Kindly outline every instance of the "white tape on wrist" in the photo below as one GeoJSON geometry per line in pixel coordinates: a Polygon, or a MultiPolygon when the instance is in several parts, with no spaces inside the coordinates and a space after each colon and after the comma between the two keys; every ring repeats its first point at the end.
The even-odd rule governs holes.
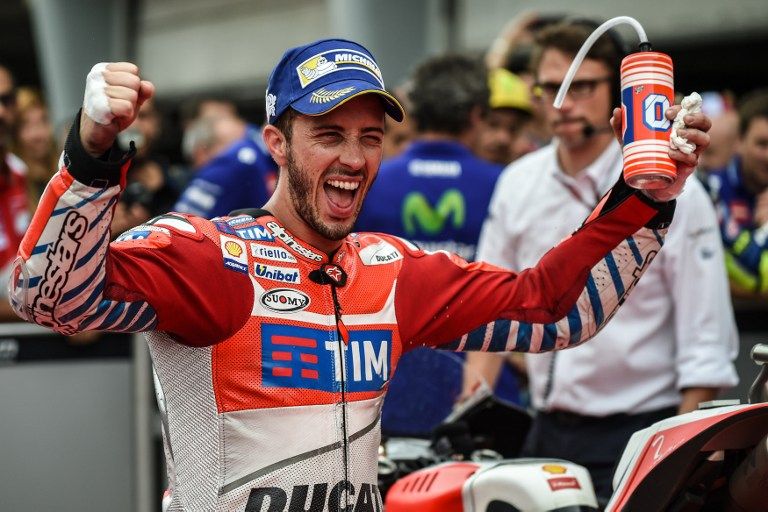
{"type": "Polygon", "coordinates": [[[111,111],[106,90],[106,83],[103,74],[107,67],[107,63],[97,63],[91,70],[87,76],[83,105],[84,112],[92,119],[100,124],[109,125],[114,118],[114,114],[111,111]]]}
{"type": "Polygon", "coordinates": [[[693,92],[681,101],[681,109],[676,116],[673,122],[670,138],[670,147],[678,150],[685,154],[690,154],[694,152],[697,146],[693,143],[689,143],[687,139],[678,135],[677,130],[686,128],[684,118],[687,115],[701,112],[702,100],[701,96],[697,92],[693,92]]]}

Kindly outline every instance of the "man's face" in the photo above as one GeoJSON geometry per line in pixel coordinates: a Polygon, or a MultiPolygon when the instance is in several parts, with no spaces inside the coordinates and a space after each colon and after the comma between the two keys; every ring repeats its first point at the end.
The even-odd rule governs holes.
{"type": "Polygon", "coordinates": [[[341,240],[351,231],[363,204],[363,200],[376,176],[382,156],[382,142],[384,131],[384,109],[380,99],[371,93],[351,100],[330,112],[319,116],[300,115],[293,121],[292,139],[287,152],[287,180],[288,190],[293,209],[310,228],[328,240],[341,240]]]}
{"type": "Polygon", "coordinates": [[[754,192],[760,192],[768,188],[768,118],[760,117],[753,119],[750,123],[747,130],[741,140],[740,152],[742,157],[743,167],[744,172],[747,178],[757,190],[754,192]]]}
{"type": "Polygon", "coordinates": [[[527,115],[514,109],[506,108],[496,108],[489,110],[483,121],[478,127],[477,148],[476,152],[480,157],[493,162],[506,165],[520,156],[516,151],[516,143],[529,119],[527,115]]]}
{"type": "Polygon", "coordinates": [[[600,128],[608,126],[611,109],[611,70],[602,62],[591,59],[585,59],[576,73],[570,89],[560,109],[555,109],[552,105],[556,92],[563,80],[574,57],[551,47],[543,52],[537,75],[537,82],[542,89],[546,120],[554,136],[558,137],[561,145],[566,148],[577,149],[585,146],[591,142],[591,138],[584,135],[585,126],[600,128]]]}
{"type": "Polygon", "coordinates": [[[15,109],[14,86],[12,78],[8,71],[0,66],[0,148],[7,147],[15,117],[15,109]]]}

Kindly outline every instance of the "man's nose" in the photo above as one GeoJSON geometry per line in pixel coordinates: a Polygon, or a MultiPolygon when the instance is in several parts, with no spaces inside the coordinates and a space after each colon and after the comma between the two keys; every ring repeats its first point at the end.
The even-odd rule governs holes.
{"type": "Polygon", "coordinates": [[[344,143],[339,159],[341,164],[353,170],[359,170],[364,166],[365,160],[362,148],[360,143],[355,141],[344,143]]]}

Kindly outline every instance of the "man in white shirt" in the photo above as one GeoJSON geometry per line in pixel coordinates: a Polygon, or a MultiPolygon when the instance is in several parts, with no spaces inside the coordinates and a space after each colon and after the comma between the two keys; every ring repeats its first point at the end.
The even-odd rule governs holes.
{"type": "MultiPolygon", "coordinates": [[[[600,500],[608,500],[614,465],[632,433],[667,416],[696,409],[698,403],[715,398],[721,388],[736,385],[737,377],[732,362],[737,353],[738,343],[714,209],[700,184],[692,181],[678,200],[678,212],[663,248],[621,311],[590,344],[562,352],[526,356],[533,403],[538,412],[524,449],[524,455],[565,458],[589,468],[600,500]]],[[[551,144],[512,163],[499,178],[479,243],[478,259],[508,268],[527,268],[558,241],[569,235],[615,181],[622,169],[621,150],[607,121],[618,93],[617,76],[622,52],[616,37],[606,35],[597,42],[579,69],[561,110],[550,106],[574,56],[594,27],[571,21],[542,31],[532,62],[539,96],[543,102],[548,122],[556,138],[551,144]]]]}

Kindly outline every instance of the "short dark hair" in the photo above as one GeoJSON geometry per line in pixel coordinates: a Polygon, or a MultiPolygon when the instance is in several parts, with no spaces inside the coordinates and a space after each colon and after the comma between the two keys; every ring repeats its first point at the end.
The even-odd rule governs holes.
{"type": "Polygon", "coordinates": [[[454,135],[460,134],[469,127],[471,111],[480,106],[482,115],[488,110],[489,92],[487,70],[480,61],[463,55],[446,55],[429,59],[417,67],[412,76],[411,88],[408,94],[411,105],[410,115],[414,120],[418,132],[432,131],[454,135]]]}
{"type": "MultiPolygon", "coordinates": [[[[567,20],[544,28],[537,34],[534,48],[531,56],[530,69],[536,80],[543,55],[546,50],[553,49],[558,50],[567,55],[575,56],[592,32],[599,26],[598,22],[585,19],[567,20]]],[[[613,31],[608,31],[598,38],[590,49],[585,58],[595,60],[604,64],[612,74],[611,91],[613,106],[619,106],[619,72],[621,61],[625,55],[625,49],[620,37],[613,31]]]]}
{"type": "Polygon", "coordinates": [[[740,103],[738,112],[740,117],[739,124],[740,135],[743,137],[748,130],[752,121],[759,118],[764,118],[768,121],[768,88],[754,91],[745,96],[740,103]]]}
{"type": "Polygon", "coordinates": [[[292,135],[293,123],[299,113],[291,107],[289,107],[271,124],[274,126],[285,136],[287,142],[290,144],[292,139],[292,135]]]}

